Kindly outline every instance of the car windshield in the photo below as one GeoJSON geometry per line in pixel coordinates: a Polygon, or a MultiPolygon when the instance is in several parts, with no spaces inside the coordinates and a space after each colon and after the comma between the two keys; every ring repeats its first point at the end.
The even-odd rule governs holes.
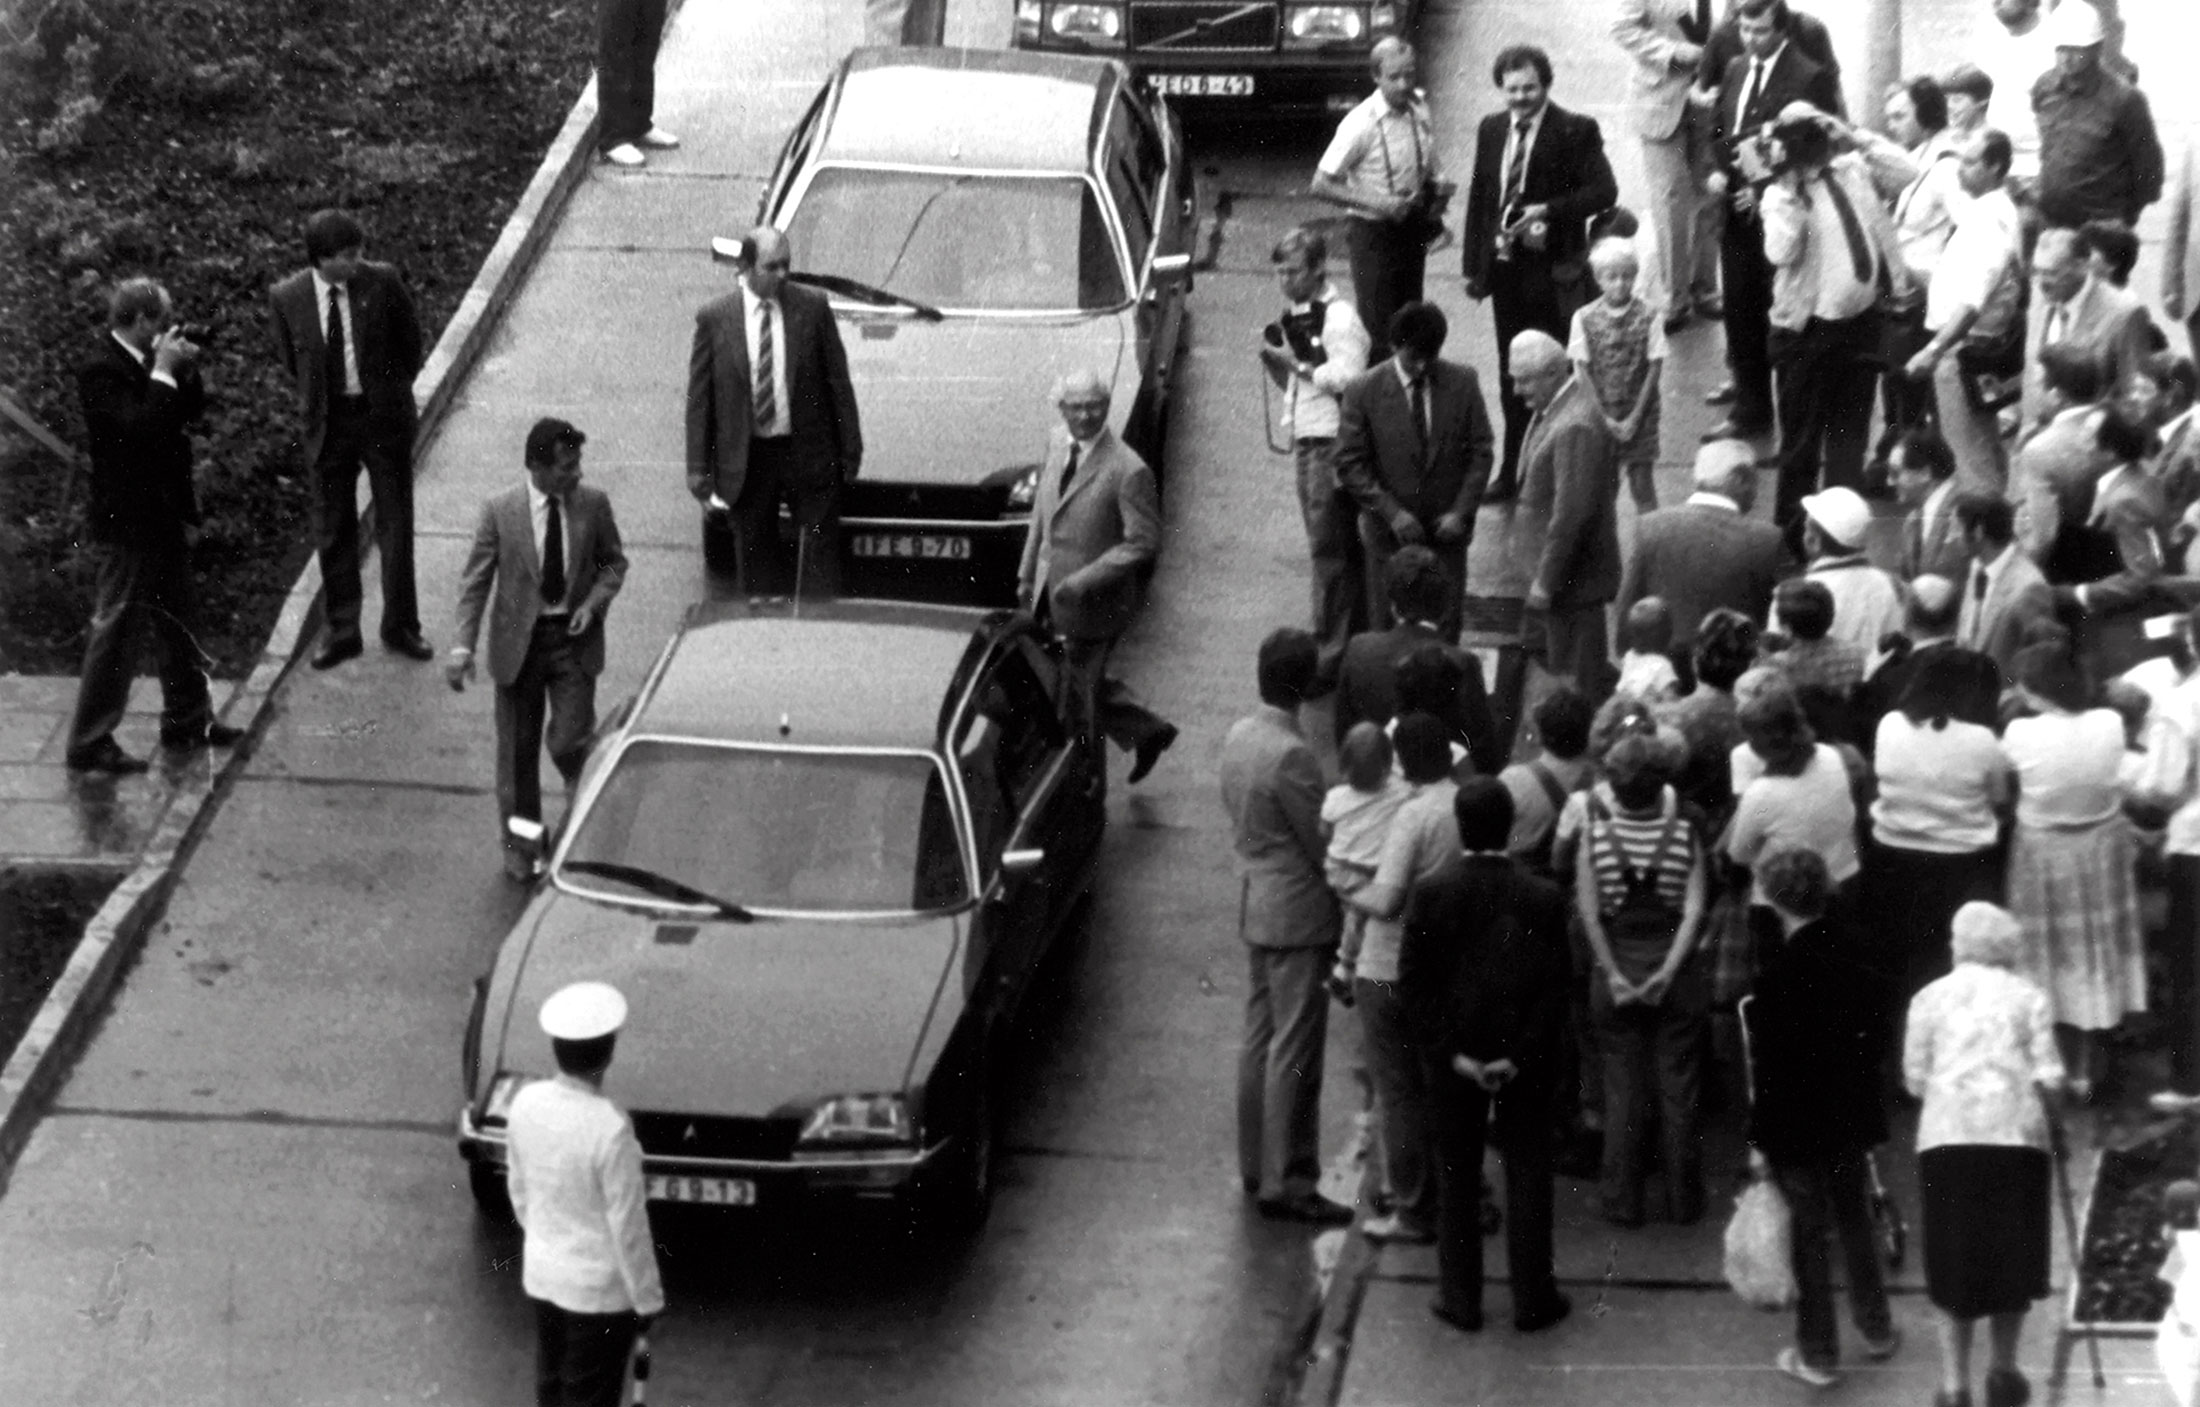
{"type": "Polygon", "coordinates": [[[641,739],[624,748],[576,827],[559,865],[578,865],[572,883],[650,897],[644,888],[584,871],[600,866],[647,872],[753,911],[813,913],[892,913],[945,909],[964,903],[970,890],[941,772],[928,754],[820,752],[641,739]]]}
{"type": "Polygon", "coordinates": [[[1104,310],[1128,301],[1115,251],[1088,182],[1069,176],[1032,178],[827,166],[817,170],[786,229],[800,269],[858,280],[908,299],[963,313],[1104,310]]]}

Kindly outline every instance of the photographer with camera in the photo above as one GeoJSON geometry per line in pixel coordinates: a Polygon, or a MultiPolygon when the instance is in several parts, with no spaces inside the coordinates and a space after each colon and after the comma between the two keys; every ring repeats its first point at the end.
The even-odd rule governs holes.
{"type": "Polygon", "coordinates": [[[1419,92],[1417,56],[1411,44],[1392,35],[1374,44],[1370,56],[1376,91],[1345,114],[1319,162],[1309,188],[1312,196],[1345,208],[1350,265],[1358,311],[1371,337],[1370,362],[1389,357],[1388,325],[1397,308],[1423,299],[1427,247],[1445,233],[1443,220],[1454,186],[1443,177],[1425,97],[1419,92]]]}
{"type": "Polygon", "coordinates": [[[1469,298],[1491,299],[1499,357],[1504,446],[1497,476],[1484,498],[1503,501],[1517,494],[1520,447],[1532,413],[1512,383],[1510,347],[1520,332],[1539,329],[1562,344],[1568,339],[1572,315],[1593,293],[1587,266],[1587,221],[1616,203],[1617,188],[1596,120],[1558,107],[1548,99],[1554,69],[1541,48],[1517,44],[1501,51],[1492,66],[1492,80],[1505,96],[1505,111],[1485,115],[1480,124],[1463,237],[1463,274],[1469,298]]]}
{"type": "Polygon", "coordinates": [[[242,731],[215,721],[199,635],[189,553],[200,523],[187,426],[205,411],[205,393],[197,367],[202,349],[175,320],[172,301],[159,282],[137,277],[118,285],[109,299],[108,334],[77,370],[91,466],[87,529],[97,573],[97,594],[64,761],[71,771],[122,774],[145,772],[150,763],[123,751],[112,735],[125,714],[141,645],[149,635],[162,688],[161,745],[174,754],[234,745],[242,731]]]}
{"type": "Polygon", "coordinates": [[[1806,497],[1822,486],[1860,489],[1880,346],[1882,303],[1907,297],[1912,283],[1887,211],[1878,199],[1862,157],[1836,149],[1835,127],[1823,111],[1799,102],[1787,106],[1747,160],[1763,164],[1767,179],[1759,200],[1765,256],[1774,271],[1767,352],[1778,377],[1780,440],[1774,522],[1795,533],[1806,497]]]}

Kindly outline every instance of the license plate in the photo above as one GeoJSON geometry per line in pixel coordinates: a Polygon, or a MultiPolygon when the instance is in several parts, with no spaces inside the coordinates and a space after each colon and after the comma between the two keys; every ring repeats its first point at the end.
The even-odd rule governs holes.
{"type": "Polygon", "coordinates": [[[865,558],[965,561],[972,557],[972,542],[967,536],[940,534],[889,533],[860,533],[852,536],[851,549],[853,556],[865,558]]]}
{"type": "Polygon", "coordinates": [[[1254,76],[1245,74],[1151,74],[1148,81],[1153,92],[1168,95],[1238,97],[1252,96],[1255,90],[1254,76]]]}
{"type": "Polygon", "coordinates": [[[646,1178],[646,1198],[651,1201],[733,1206],[753,1206],[756,1199],[755,1184],[750,1180],[696,1176],[655,1174],[646,1178]]]}

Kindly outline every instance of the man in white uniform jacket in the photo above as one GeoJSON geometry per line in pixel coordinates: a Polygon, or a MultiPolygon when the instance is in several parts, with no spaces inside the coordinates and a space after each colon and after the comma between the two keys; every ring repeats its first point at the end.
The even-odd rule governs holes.
{"type": "Polygon", "coordinates": [[[619,1407],[626,1366],[635,1338],[663,1308],[664,1299],[647,1220],[641,1149],[626,1114],[600,1092],[628,1006],[618,990],[601,982],[580,982],[561,988],[544,1002],[539,1015],[561,1072],[555,1079],[530,1082],[513,1098],[508,1117],[510,1197],[523,1237],[522,1288],[535,1304],[538,1324],[537,1407],[619,1407]]]}

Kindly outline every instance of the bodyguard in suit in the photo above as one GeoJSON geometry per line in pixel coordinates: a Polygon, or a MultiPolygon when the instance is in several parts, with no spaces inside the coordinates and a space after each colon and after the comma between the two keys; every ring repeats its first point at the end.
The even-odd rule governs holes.
{"type": "Polygon", "coordinates": [[[1709,121],[1688,101],[1715,19],[1713,0],[1619,0],[1610,33],[1632,58],[1633,125],[1641,142],[1645,178],[1649,185],[1648,216],[1657,233],[1659,259],[1646,294],[1666,307],[1666,328],[1677,329],[1694,309],[1715,310],[1718,296],[1717,202],[1705,200],[1703,181],[1710,169],[1709,121]]]}
{"type": "Polygon", "coordinates": [[[1968,557],[1949,575],[1927,574],[1910,580],[1902,631],[1883,643],[1883,657],[1857,690],[1851,707],[1867,745],[1876,739],[1877,724],[1902,701],[1910,682],[1929,661],[1944,672],[1955,693],[1954,717],[1991,729],[1999,727],[1999,704],[2003,682],[1999,668],[1988,654],[1958,644],[1964,583],[1970,579],[1968,557]]]}
{"type": "Polygon", "coordinates": [[[1930,574],[1953,581],[1962,579],[1970,558],[1954,515],[1956,458],[1948,442],[1932,429],[1915,429],[1902,433],[1889,452],[1889,468],[1898,499],[1906,510],[1898,575],[1906,581],[1930,574]]]}
{"type": "Polygon", "coordinates": [[[162,687],[161,742],[171,752],[232,746],[242,732],[214,721],[198,626],[189,547],[201,518],[193,481],[192,454],[186,427],[202,413],[206,397],[196,365],[200,352],[175,325],[170,295],[150,278],[121,283],[110,297],[107,333],[77,370],[91,466],[87,526],[97,570],[96,601],[64,758],[71,771],[122,774],[147,771],[148,761],[124,752],[112,735],[124,716],[141,646],[150,639],[162,687]]]}
{"type": "Polygon", "coordinates": [[[1645,514],[1637,520],[1633,549],[1624,567],[1615,609],[1622,616],[1644,597],[1655,596],[1668,602],[1674,627],[1672,654],[1684,658],[1691,656],[1702,619],[1714,609],[1736,610],[1761,626],[1767,618],[1776,586],[1794,568],[1780,531],[1773,524],[1750,516],[1758,493],[1755,452],[1745,441],[1715,440],[1700,446],[1693,468],[1694,492],[1684,503],[1645,514]]]}
{"type": "Polygon", "coordinates": [[[1591,294],[1586,264],[1588,219],[1616,202],[1617,188],[1596,121],[1549,102],[1553,68],[1544,50],[1520,44],[1501,51],[1492,67],[1493,81],[1505,95],[1506,111],[1485,115],[1480,124],[1462,242],[1465,289],[1471,300],[1491,299],[1499,354],[1504,447],[1492,498],[1511,498],[1517,490],[1519,453],[1529,414],[1512,379],[1509,348],[1519,332],[1536,328],[1565,343],[1574,312],[1591,294]]]}
{"type": "Polygon", "coordinates": [[[1397,674],[1403,661],[1425,649],[1438,649],[1456,667],[1458,683],[1449,707],[1427,708],[1467,750],[1477,772],[1493,776],[1506,762],[1478,657],[1445,638],[1437,624],[1445,608],[1459,598],[1459,587],[1447,577],[1435,554],[1422,545],[1399,548],[1389,563],[1387,598],[1395,624],[1388,629],[1355,633],[1344,650],[1334,699],[1335,737],[1339,744],[1353,725],[1365,721],[1386,725],[1402,712],[1397,674]]]}
{"type": "Polygon", "coordinates": [[[1321,769],[1300,728],[1298,711],[1316,677],[1319,650],[1310,633],[1283,627],[1264,639],[1258,654],[1259,710],[1230,726],[1220,752],[1220,790],[1231,824],[1235,866],[1240,880],[1239,927],[1247,950],[1249,983],[1237,1083],[1238,1156],[1242,1185],[1267,1218],[1333,1225],[1350,1223],[1353,1210],[1320,1195],[1319,1112],[1329,998],[1324,984],[1340,940],[1337,901],[1324,879],[1321,769]]]}
{"type": "Polygon", "coordinates": [[[595,725],[595,683],[604,666],[606,609],[623,584],[627,562],[607,495],[581,483],[582,432],[562,419],[544,418],[533,425],[524,444],[527,481],[493,495],[483,504],[461,580],[447,680],[458,691],[474,673],[474,647],[485,611],[489,618],[487,664],[495,692],[498,802],[504,823],[506,876],[523,883],[533,876],[533,856],[511,842],[510,820],[542,820],[539,761],[545,744],[569,790],[577,781],[595,725]]]}
{"type": "Polygon", "coordinates": [[[1335,467],[1339,484],[1359,502],[1361,539],[1366,550],[1370,626],[1382,630],[1393,624],[1384,587],[1390,557],[1403,545],[1429,546],[1443,566],[1454,588],[1439,625],[1447,641],[1458,641],[1467,553],[1493,457],[1493,436],[1476,373],[1439,356],[1449,328],[1442,311],[1424,301],[1401,308],[1391,322],[1394,355],[1347,386],[1341,400],[1335,467]]]}
{"type": "Polygon", "coordinates": [[[1769,432],[1774,424],[1769,336],[1774,281],[1758,207],[1759,190],[1739,160],[1741,139],[1754,134],[1792,102],[1803,101],[1829,114],[1841,111],[1838,80],[1832,71],[1811,60],[1791,38],[1792,17],[1782,0],[1739,0],[1734,19],[1745,52],[1727,64],[1714,105],[1718,168],[1710,176],[1710,190],[1729,204],[1721,239],[1723,310],[1729,365],[1734,377],[1735,399],[1728,420],[1712,432],[1713,437],[1754,438],[1769,432]]]}
{"type": "Polygon", "coordinates": [[[1562,346],[1539,331],[1520,333],[1512,349],[1516,381],[1533,414],[1522,449],[1520,512],[1513,525],[1519,563],[1529,572],[1528,613],[1543,613],[1547,668],[1593,700],[1603,697],[1612,671],[1605,611],[1620,589],[1621,559],[1615,518],[1619,479],[1614,446],[1593,392],[1578,377],[1562,346]]]}
{"type": "Polygon", "coordinates": [[[2053,228],[2041,232],[2033,256],[2036,297],[2030,312],[2025,409],[2027,422],[2043,418],[2049,411],[2041,353],[2050,346],[2065,344],[2082,349],[2099,366],[2101,391],[2113,392],[2150,352],[2151,321],[2144,305],[2129,289],[2115,287],[2093,271],[2076,230],[2053,228]]]}
{"type": "Polygon", "coordinates": [[[1965,580],[1956,638],[1959,645],[1990,655],[2005,680],[2013,677],[2012,663],[2019,650],[2038,641],[2068,638],[2055,616],[2053,591],[2040,569],[2016,546],[2013,509],[2005,499],[1969,494],[1956,502],[1955,510],[1972,562],[1965,580]]]}
{"type": "Polygon", "coordinates": [[[1019,568],[1019,603],[1062,640],[1079,718],[1088,732],[1096,730],[1135,757],[1128,781],[1140,782],[1178,735],[1178,729],[1149,710],[1105,669],[1115,644],[1135,619],[1162,542],[1157,488],[1151,469],[1107,427],[1110,392],[1097,373],[1088,369],[1066,374],[1054,386],[1054,400],[1065,428],[1051,438],[1039,475],[1032,519],[1019,568]]]}
{"type": "Polygon", "coordinates": [[[321,210],[306,222],[305,246],[308,265],[270,290],[271,324],[279,358],[295,387],[325,596],[328,636],[311,664],[325,670],[362,653],[358,480],[364,467],[372,496],[382,575],[381,639],[388,648],[415,660],[432,659],[432,650],[421,634],[414,569],[412,444],[418,426],[412,386],[423,362],[422,335],[410,295],[393,267],[364,259],[365,233],[359,222],[341,210],[321,210]]]}
{"type": "Polygon", "coordinates": [[[698,310],[691,351],[687,412],[687,483],[707,513],[729,515],[736,546],[739,590],[747,594],[834,595],[839,586],[840,514],[843,487],[858,476],[863,455],[859,415],[843,343],[826,294],[788,280],[792,252],[784,234],[766,225],[750,232],[740,287],[698,310]],[[778,535],[780,504],[789,506],[800,546],[791,556],[778,535]]]}

